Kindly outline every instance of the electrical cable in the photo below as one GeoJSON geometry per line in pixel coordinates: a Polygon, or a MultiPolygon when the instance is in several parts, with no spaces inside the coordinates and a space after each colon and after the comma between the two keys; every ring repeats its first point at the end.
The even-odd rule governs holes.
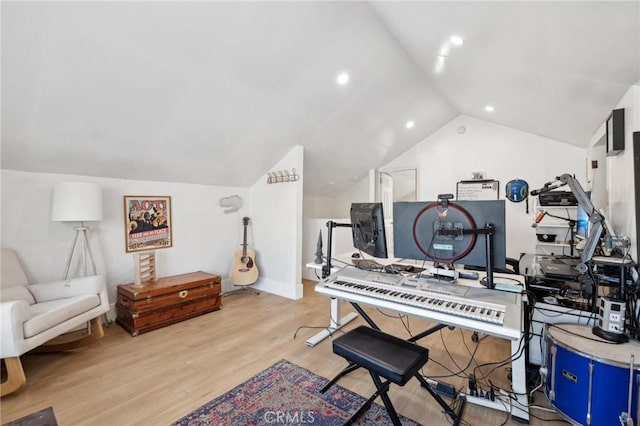
{"type": "Polygon", "coordinates": [[[452,374],[446,375],[432,375],[427,377],[433,379],[438,378],[459,377],[464,378],[468,378],[468,375],[463,374],[469,367],[474,360],[477,351],[479,347],[479,343],[491,336],[486,335],[479,339],[478,344],[472,353],[471,358],[468,364],[464,368],[457,372],[452,371],[451,369],[447,367],[443,364],[432,358],[431,357],[429,361],[434,363],[438,365],[442,368],[446,370],[452,374]]]}
{"type": "Polygon", "coordinates": [[[463,369],[462,370],[456,361],[451,354],[445,342],[442,330],[440,330],[439,333],[440,339],[442,343],[444,349],[446,353],[451,361],[455,366],[457,368],[461,371],[459,372],[464,372],[467,368],[463,369]]]}
{"type": "Polygon", "coordinates": [[[489,377],[495,370],[520,358],[524,353],[526,345],[523,344],[525,339],[524,337],[519,340],[519,345],[517,350],[515,354],[512,354],[504,360],[482,364],[475,368],[474,369],[474,377],[476,377],[476,380],[481,380],[489,377]],[[481,368],[488,366],[496,366],[487,373],[480,377],[476,372],[476,371],[480,370],[482,373],[481,368]]]}
{"type": "MultiPolygon", "coordinates": [[[[298,327],[295,331],[293,335],[293,339],[296,339],[298,332],[303,329],[318,329],[325,330],[329,333],[328,337],[332,337],[335,333],[339,331],[339,332],[344,333],[344,331],[340,328],[336,328],[329,326],[309,326],[303,325],[298,327]]],[[[333,324],[338,324],[338,322],[334,318],[330,316],[330,323],[333,324]]]]}
{"type": "MultiPolygon", "coordinates": [[[[472,361],[476,364],[477,367],[478,363],[475,360],[475,353],[481,340],[479,338],[476,344],[476,348],[473,353],[472,353],[467,344],[463,334],[462,329],[459,329],[460,333],[462,337],[462,341],[470,356],[472,361]]],[[[483,336],[482,340],[488,336],[485,336],[487,335],[483,336]]]]}

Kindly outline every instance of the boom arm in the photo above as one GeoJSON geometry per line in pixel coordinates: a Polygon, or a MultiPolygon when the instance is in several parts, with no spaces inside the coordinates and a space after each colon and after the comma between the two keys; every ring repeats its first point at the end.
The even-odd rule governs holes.
{"type": "Polygon", "coordinates": [[[585,211],[589,218],[589,222],[591,223],[590,230],[586,243],[581,255],[581,263],[586,264],[593,256],[601,236],[605,229],[604,224],[604,216],[598,212],[578,181],[574,177],[569,174],[563,174],[560,176],[556,177],[557,184],[553,185],[554,181],[546,183],[542,189],[531,191],[531,195],[536,195],[567,185],[576,198],[579,206],[585,211]]]}
{"type": "Polygon", "coordinates": [[[566,184],[574,195],[579,205],[587,214],[591,223],[589,234],[581,256],[581,263],[584,264],[591,260],[604,230],[604,216],[597,211],[583,189],[578,181],[572,176],[568,174],[563,174],[556,179],[566,184]]]}

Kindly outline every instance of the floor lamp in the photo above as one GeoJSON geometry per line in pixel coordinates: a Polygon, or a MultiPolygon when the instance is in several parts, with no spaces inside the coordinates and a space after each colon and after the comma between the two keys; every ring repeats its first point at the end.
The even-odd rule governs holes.
{"type": "Polygon", "coordinates": [[[96,184],[81,182],[63,182],[55,186],[53,194],[51,221],[80,222],[80,226],[75,227],[76,234],[66,265],[64,279],[68,279],[71,263],[76,251],[80,249],[83,276],[96,275],[96,268],[95,263],[87,235],[88,227],[85,222],[102,220],[102,197],[101,188],[96,184]]]}

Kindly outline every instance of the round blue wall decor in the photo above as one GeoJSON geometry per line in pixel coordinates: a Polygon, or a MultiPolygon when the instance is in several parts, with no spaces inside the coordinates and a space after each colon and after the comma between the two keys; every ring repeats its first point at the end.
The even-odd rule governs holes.
{"type": "Polygon", "coordinates": [[[507,182],[505,189],[506,198],[513,202],[520,202],[524,200],[528,197],[529,191],[529,186],[527,182],[523,180],[519,179],[515,179],[507,182]]]}

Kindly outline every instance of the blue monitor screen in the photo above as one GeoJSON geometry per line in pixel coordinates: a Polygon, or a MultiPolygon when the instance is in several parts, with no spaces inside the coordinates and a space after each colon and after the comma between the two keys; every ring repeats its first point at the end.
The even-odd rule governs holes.
{"type": "Polygon", "coordinates": [[[495,230],[493,236],[493,267],[502,269],[506,268],[505,207],[505,200],[483,200],[481,201],[451,201],[445,210],[437,201],[401,202],[394,203],[394,256],[398,258],[433,262],[439,264],[457,263],[477,267],[486,267],[486,250],[485,235],[469,233],[462,234],[464,230],[479,229],[490,223],[495,230]]]}

